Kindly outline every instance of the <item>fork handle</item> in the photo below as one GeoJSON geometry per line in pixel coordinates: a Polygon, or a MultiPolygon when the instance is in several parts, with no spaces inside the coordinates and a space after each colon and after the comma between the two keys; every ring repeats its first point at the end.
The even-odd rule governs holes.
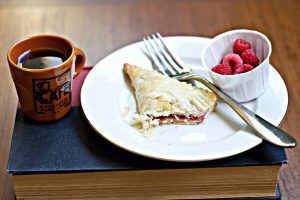
{"type": "Polygon", "coordinates": [[[284,147],[295,147],[297,143],[295,139],[290,135],[272,124],[261,117],[254,113],[222,91],[216,86],[209,81],[202,77],[191,72],[188,76],[183,75],[180,77],[177,76],[178,79],[183,80],[195,80],[200,82],[211,90],[215,93],[231,107],[249,126],[253,128],[260,137],[276,145],[284,147]]]}

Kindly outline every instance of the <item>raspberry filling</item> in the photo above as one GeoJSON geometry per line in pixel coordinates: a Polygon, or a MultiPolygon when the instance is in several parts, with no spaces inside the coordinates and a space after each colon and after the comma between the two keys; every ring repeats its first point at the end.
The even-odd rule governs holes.
{"type": "Polygon", "coordinates": [[[172,114],[168,116],[161,116],[152,118],[155,119],[159,119],[159,122],[162,123],[165,121],[172,122],[184,123],[188,121],[189,122],[191,122],[197,124],[201,123],[204,119],[205,118],[205,114],[201,116],[197,116],[191,115],[187,117],[188,116],[180,115],[176,115],[172,114]]]}

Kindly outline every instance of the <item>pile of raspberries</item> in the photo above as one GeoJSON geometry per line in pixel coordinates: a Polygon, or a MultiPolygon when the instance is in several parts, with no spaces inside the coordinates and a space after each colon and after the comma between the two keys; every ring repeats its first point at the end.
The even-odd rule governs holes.
{"type": "Polygon", "coordinates": [[[219,74],[224,75],[228,75],[239,74],[244,73],[250,71],[259,65],[259,59],[251,48],[251,44],[248,42],[242,39],[236,39],[233,45],[233,53],[229,53],[224,56],[222,60],[222,63],[215,66],[214,66],[211,70],[219,74]]]}

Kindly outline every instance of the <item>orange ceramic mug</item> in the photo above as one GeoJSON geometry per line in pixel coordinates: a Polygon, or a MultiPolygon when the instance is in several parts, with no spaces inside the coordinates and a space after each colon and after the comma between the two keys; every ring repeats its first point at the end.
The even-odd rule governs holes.
{"type": "MultiPolygon", "coordinates": [[[[71,108],[72,86],[73,78],[80,73],[81,70],[85,63],[85,55],[81,50],[77,48],[68,40],[62,37],[54,35],[39,35],[27,38],[13,45],[8,52],[7,57],[11,73],[17,92],[22,110],[25,115],[30,118],[37,121],[51,121],[59,119],[69,112],[71,108]],[[47,58],[54,55],[53,52],[59,55],[62,60],[57,65],[45,67],[42,69],[38,69],[28,66],[24,67],[25,60],[27,59],[26,63],[29,63],[36,58],[41,59],[47,58]],[[38,54],[34,55],[36,51],[38,54]]],[[[38,61],[34,63],[37,65],[38,61]]]]}

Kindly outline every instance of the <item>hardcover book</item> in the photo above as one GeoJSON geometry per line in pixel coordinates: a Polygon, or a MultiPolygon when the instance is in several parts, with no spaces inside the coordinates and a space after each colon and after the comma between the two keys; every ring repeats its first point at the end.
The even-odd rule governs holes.
{"type": "Polygon", "coordinates": [[[43,123],[34,122],[26,118],[19,108],[17,111],[8,167],[8,172],[13,174],[14,187],[17,199],[144,199],[244,199],[280,199],[280,193],[278,192],[277,181],[280,168],[287,160],[284,149],[265,142],[250,150],[237,155],[222,159],[203,162],[173,162],[157,160],[136,155],[111,144],[94,131],[86,120],[79,105],[79,89],[88,70],[84,70],[77,79],[73,94],[73,107],[70,113],[60,120],[55,122],[43,123]]]}

